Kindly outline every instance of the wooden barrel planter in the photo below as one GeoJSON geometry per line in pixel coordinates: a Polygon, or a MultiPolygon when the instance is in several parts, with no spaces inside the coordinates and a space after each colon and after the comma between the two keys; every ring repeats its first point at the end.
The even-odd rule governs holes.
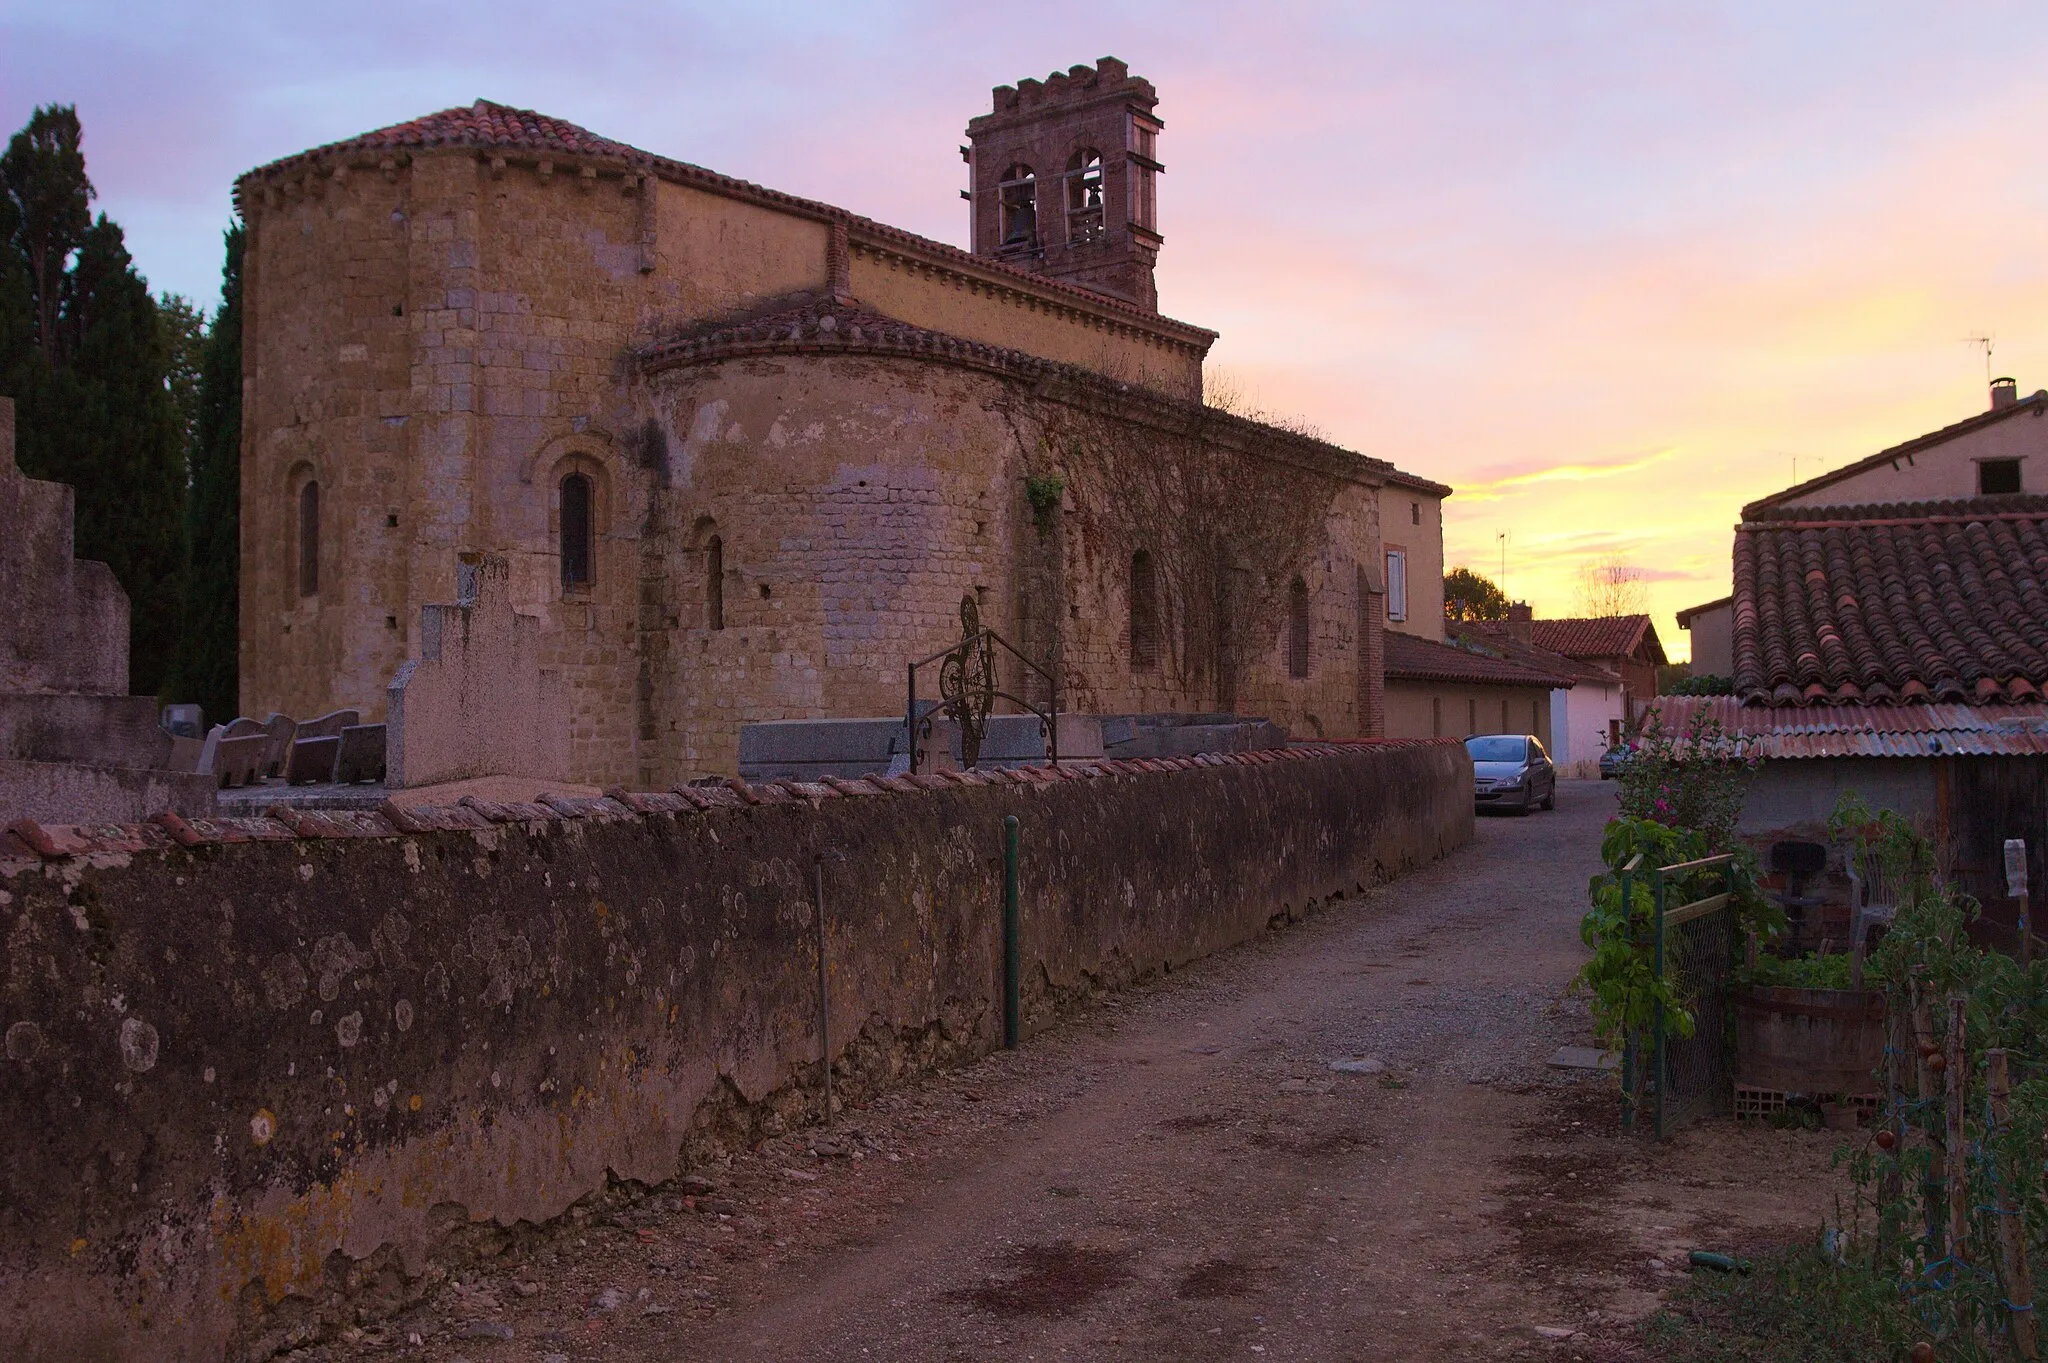
{"type": "Polygon", "coordinates": [[[1819,1095],[1855,1096],[1880,1093],[1886,1040],[1886,999],[1882,991],[1815,989],[1753,985],[1732,992],[1737,1047],[1734,1083],[1742,1087],[1819,1095]]]}

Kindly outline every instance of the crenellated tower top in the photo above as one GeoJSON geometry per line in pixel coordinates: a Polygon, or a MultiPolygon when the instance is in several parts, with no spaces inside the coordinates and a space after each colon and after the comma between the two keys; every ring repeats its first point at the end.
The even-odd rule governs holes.
{"type": "Polygon", "coordinates": [[[1163,124],[1154,114],[1158,94],[1148,81],[1132,76],[1122,60],[1103,56],[1094,67],[1079,64],[1063,73],[994,88],[991,112],[970,120],[963,155],[970,165],[973,251],[1157,311],[1153,269],[1161,242],[1156,213],[1157,139],[1163,124]]]}

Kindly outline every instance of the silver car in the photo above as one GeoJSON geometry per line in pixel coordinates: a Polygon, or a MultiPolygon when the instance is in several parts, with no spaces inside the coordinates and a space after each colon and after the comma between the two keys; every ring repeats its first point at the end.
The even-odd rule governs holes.
{"type": "Polygon", "coordinates": [[[1540,741],[1532,735],[1472,735],[1464,741],[1474,765],[1477,809],[1505,809],[1524,814],[1535,808],[1554,809],[1555,802],[1556,771],[1540,741]]]}

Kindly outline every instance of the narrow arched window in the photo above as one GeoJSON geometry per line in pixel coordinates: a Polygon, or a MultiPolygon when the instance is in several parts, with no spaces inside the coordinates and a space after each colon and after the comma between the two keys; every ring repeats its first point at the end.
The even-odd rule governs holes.
{"type": "Polygon", "coordinates": [[[565,590],[587,588],[593,579],[592,542],[592,480],[584,473],[570,473],[562,478],[559,485],[560,498],[559,539],[562,584],[565,590]]]}
{"type": "Polygon", "coordinates": [[[1000,186],[1001,220],[1001,249],[1017,250],[1035,247],[1038,243],[1035,171],[1028,165],[1019,164],[1009,167],[1000,186]]]}
{"type": "Polygon", "coordinates": [[[723,578],[724,574],[722,537],[714,534],[709,538],[704,551],[705,595],[705,623],[707,628],[721,631],[724,627],[723,596],[723,578]]]}
{"type": "Polygon", "coordinates": [[[314,596],[319,591],[319,559],[320,501],[318,482],[310,479],[300,487],[298,502],[299,595],[314,596]]]}
{"type": "Polygon", "coordinates": [[[1289,595],[1288,638],[1288,659],[1290,676],[1305,679],[1310,673],[1310,655],[1311,627],[1308,589],[1304,580],[1298,576],[1292,582],[1289,595]]]}
{"type": "Polygon", "coordinates": [[[1068,164],[1066,179],[1066,200],[1068,239],[1074,243],[1099,239],[1104,233],[1102,157],[1099,152],[1088,147],[1075,152],[1068,164]]]}
{"type": "Polygon", "coordinates": [[[1156,572],[1153,559],[1148,551],[1140,549],[1133,554],[1130,567],[1129,597],[1130,617],[1130,651],[1131,665],[1134,671],[1145,671],[1157,667],[1159,652],[1159,618],[1156,572]]]}

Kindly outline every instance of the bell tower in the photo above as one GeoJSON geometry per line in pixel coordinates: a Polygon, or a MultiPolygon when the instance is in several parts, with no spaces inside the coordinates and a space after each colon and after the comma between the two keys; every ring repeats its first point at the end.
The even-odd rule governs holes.
{"type": "Polygon", "coordinates": [[[1161,242],[1156,216],[1157,136],[1163,125],[1153,112],[1158,96],[1150,82],[1131,76],[1123,61],[1103,56],[1097,64],[993,89],[993,111],[970,120],[962,153],[971,169],[972,250],[982,255],[1122,299],[1150,311],[1158,311],[1153,265],[1161,242]]]}

